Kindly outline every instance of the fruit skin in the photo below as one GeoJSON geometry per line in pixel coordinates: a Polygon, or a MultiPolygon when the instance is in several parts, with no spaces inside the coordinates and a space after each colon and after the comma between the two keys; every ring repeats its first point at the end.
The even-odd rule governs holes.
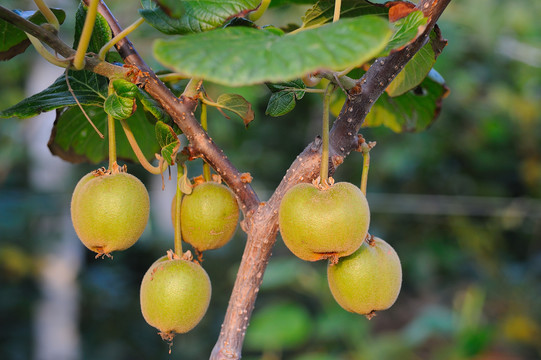
{"type": "Polygon", "coordinates": [[[148,221],[150,204],[147,190],[140,180],[131,174],[121,173],[96,175],[92,173],[85,175],[78,183],[73,194],[71,204],[71,214],[73,225],[78,236],[85,246],[99,255],[108,254],[113,251],[126,249],[133,245],[139,238],[143,232],[148,221]]]}
{"type": "MultiPolygon", "coordinates": [[[[235,197],[230,189],[223,185],[215,182],[205,182],[194,187],[191,194],[183,196],[181,207],[181,229],[182,239],[191,245],[199,252],[218,248],[224,246],[233,236],[237,227],[239,216],[239,211],[238,204],[235,197]]],[[[174,206],[172,206],[172,213],[174,219],[174,206]]]]}
{"type": "Polygon", "coordinates": [[[400,260],[394,249],[385,241],[374,236],[372,241],[364,242],[360,248],[350,256],[342,258],[334,265],[329,264],[327,272],[329,287],[336,301],[347,311],[362,314],[369,315],[377,311],[387,309],[394,304],[400,291],[402,280],[402,272],[400,260]]]}
{"type": "Polygon", "coordinates": [[[148,324],[160,330],[162,337],[166,340],[171,340],[175,334],[188,332],[198,324],[208,309],[212,291],[209,278],[205,270],[195,262],[179,259],[170,260],[163,256],[155,262],[147,271],[143,279],[140,290],[140,301],[142,314],[148,324]]]}
{"type": "Polygon", "coordinates": [[[353,253],[361,244],[367,235],[370,219],[370,213],[368,204],[364,195],[359,188],[348,182],[339,182],[326,189],[320,189],[311,184],[305,183],[298,184],[287,191],[282,200],[279,210],[279,220],[280,232],[286,246],[298,257],[304,260],[313,261],[328,259],[335,261],[340,257],[353,253]]]}

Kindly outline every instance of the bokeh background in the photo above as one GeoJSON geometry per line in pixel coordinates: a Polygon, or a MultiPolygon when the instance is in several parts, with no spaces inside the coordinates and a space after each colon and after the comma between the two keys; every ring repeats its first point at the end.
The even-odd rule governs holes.
{"type": "MultiPolygon", "coordinates": [[[[324,263],[305,263],[290,254],[279,238],[264,279],[245,343],[243,359],[344,360],[445,359],[541,359],[541,22],[541,1],[453,0],[438,23],[449,43],[435,66],[451,89],[438,120],[424,133],[398,135],[385,128],[362,129],[364,137],[378,143],[373,152],[368,189],[372,215],[371,232],[387,240],[398,251],[404,270],[403,288],[395,306],[370,320],[344,311],[334,301],[327,287],[324,263]]],[[[55,115],[46,114],[30,120],[0,119],[0,359],[37,359],[42,360],[207,359],[218,335],[246,238],[240,229],[232,242],[222,249],[208,252],[203,263],[214,285],[211,306],[202,323],[191,332],[176,338],[169,356],[169,347],[143,319],[139,309],[139,284],[149,265],[173,246],[169,210],[175,181],[167,181],[162,192],[160,176],[149,176],[137,165],[128,163],[129,171],[144,180],[150,192],[152,212],[148,227],[139,242],[127,251],[114,254],[114,260],[98,260],[79,243],[70,223],[69,209],[70,195],[79,177],[101,165],[72,165],[50,155],[46,146],[55,115]]],[[[210,95],[232,90],[245,96],[256,108],[256,119],[248,129],[211,111],[209,123],[212,136],[239,168],[252,174],[255,188],[263,201],[268,198],[297,154],[320,132],[321,100],[317,95],[308,93],[293,112],[281,118],[266,118],[264,112],[269,93],[265,87],[226,89],[208,85],[210,95]]],[[[24,55],[0,64],[0,108],[5,108],[48,86],[61,73],[29,49],[24,55]]],[[[340,180],[360,183],[362,155],[353,153],[334,176],[340,180]]],[[[161,34],[145,24],[132,38],[147,61],[156,66],[149,51],[152,40],[161,34]]],[[[263,21],[280,25],[298,21],[306,6],[290,6],[281,11],[267,14],[263,21]]],[[[138,3],[113,0],[108,2],[125,27],[136,19],[138,3]]],[[[78,3],[71,0],[50,0],[49,5],[65,8],[71,14],[78,3]]],[[[2,1],[3,7],[34,9],[31,1],[2,1]]],[[[73,20],[68,16],[61,35],[71,44],[73,20]]],[[[191,176],[201,172],[201,163],[190,165],[191,176]]]]}

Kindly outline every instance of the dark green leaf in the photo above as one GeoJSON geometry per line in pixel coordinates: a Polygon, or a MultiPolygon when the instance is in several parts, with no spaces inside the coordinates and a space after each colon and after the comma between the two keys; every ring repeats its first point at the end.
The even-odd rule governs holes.
{"type": "Polygon", "coordinates": [[[364,63],[372,58],[383,50],[391,34],[388,22],[376,16],[365,16],[360,18],[346,19],[333,24],[328,24],[320,27],[282,36],[252,28],[232,27],[199,34],[188,35],[174,40],[157,40],[154,47],[154,53],[157,59],[166,66],[189,77],[198,77],[218,83],[234,86],[248,85],[265,82],[281,82],[301,77],[305,74],[323,68],[331,70],[339,70],[364,63]]]}
{"type": "MultiPolygon", "coordinates": [[[[320,0],[309,9],[307,11],[303,17],[303,23],[302,28],[305,28],[322,25],[333,21],[335,4],[335,0],[320,0]]],[[[368,1],[360,0],[343,0],[341,7],[341,18],[357,17],[367,15],[381,15],[386,16],[388,13],[388,9],[381,5],[373,4],[368,1]]]]}
{"type": "Polygon", "coordinates": [[[284,115],[289,112],[295,107],[296,101],[301,99],[305,94],[304,90],[306,87],[302,80],[299,79],[288,82],[275,84],[266,84],[273,93],[269,100],[265,114],[275,117],[284,115]]]}
{"type": "MultiPolygon", "coordinates": [[[[96,20],[92,34],[87,51],[88,52],[99,53],[102,46],[112,39],[112,32],[105,18],[101,15],[97,14],[96,20]]],[[[83,5],[79,5],[75,17],[76,22],[75,27],[74,44],[73,48],[76,49],[79,42],[87,12],[85,7],[83,5]]]]}
{"type": "MultiPolygon", "coordinates": [[[[72,107],[58,113],[48,145],[52,153],[67,161],[75,163],[84,162],[98,163],[104,161],[108,158],[107,124],[107,115],[102,107],[90,106],[84,106],[85,110],[99,130],[105,135],[105,140],[99,137],[78,107],[72,107]]],[[[154,136],[148,136],[154,132],[154,126],[147,120],[143,110],[138,110],[127,120],[139,145],[145,156],[149,161],[155,158],[154,154],[159,152],[160,148],[154,136]]],[[[137,159],[130,146],[121,126],[115,126],[117,145],[117,156],[121,159],[137,162],[137,159]]]]}
{"type": "Polygon", "coordinates": [[[116,119],[126,119],[132,115],[136,108],[135,100],[137,95],[139,94],[139,89],[135,84],[123,79],[116,79],[112,81],[113,93],[108,96],[104,104],[104,111],[116,119]]]}
{"type": "Polygon", "coordinates": [[[248,126],[250,122],[254,119],[254,112],[251,105],[245,98],[240,95],[236,94],[223,94],[218,97],[217,102],[220,108],[233,112],[243,120],[245,126],[248,126]]]}
{"type": "Polygon", "coordinates": [[[155,126],[155,130],[157,141],[161,149],[161,154],[165,161],[170,165],[174,165],[175,161],[176,155],[180,146],[180,141],[177,136],[173,129],[168,125],[160,121],[158,121],[155,126]]]}
{"type": "Polygon", "coordinates": [[[425,129],[432,124],[437,117],[441,109],[441,101],[448,93],[448,89],[440,75],[433,69],[422,83],[416,88],[396,97],[391,97],[385,93],[377,100],[362,126],[366,127],[385,126],[396,132],[417,132],[425,129]]]}
{"type": "Polygon", "coordinates": [[[168,15],[173,18],[180,18],[180,16],[184,14],[185,11],[184,6],[184,2],[186,1],[176,0],[157,0],[157,1],[160,6],[166,13],[168,15]]]}
{"type": "Polygon", "coordinates": [[[250,330],[246,335],[246,348],[256,350],[278,351],[290,349],[300,346],[309,338],[312,326],[310,316],[305,308],[295,303],[284,303],[282,304],[274,304],[255,312],[251,322],[250,330]]]}
{"type": "Polygon", "coordinates": [[[139,88],[138,99],[142,104],[145,111],[152,115],[154,121],[159,120],[157,121],[162,121],[166,123],[170,123],[172,122],[171,118],[167,112],[161,107],[157,101],[153,99],[150,95],[143,90],[139,88]]]}
{"type": "MultiPolygon", "coordinates": [[[[30,43],[25,33],[14,25],[4,20],[0,19],[0,60],[8,60],[19,54],[24,52],[30,43]]],[[[26,11],[12,10],[18,15],[35,24],[40,25],[47,22],[43,15],[38,11],[26,11]]],[[[65,12],[61,9],[51,9],[61,25],[65,19],[65,12]]]]}
{"type": "MultiPolygon", "coordinates": [[[[17,104],[1,112],[0,113],[0,118],[18,117],[22,119],[38,115],[40,113],[68,106],[72,106],[77,105],[74,97],[69,91],[64,74],[51,85],[51,86],[37,94],[23,100],[17,104]]],[[[95,74],[87,71],[69,71],[68,74],[70,84],[75,95],[82,105],[93,105],[102,106],[107,96],[107,78],[95,74]]]]}
{"type": "Polygon", "coordinates": [[[173,18],[168,16],[164,10],[151,0],[140,0],[143,8],[140,12],[141,16],[150,24],[158,30],[167,34],[183,34],[196,33],[210,30],[222,26],[227,21],[235,17],[243,17],[250,12],[256,10],[260,3],[260,0],[208,0],[204,1],[198,0],[188,0],[182,1],[184,12],[180,18],[173,18]]]}

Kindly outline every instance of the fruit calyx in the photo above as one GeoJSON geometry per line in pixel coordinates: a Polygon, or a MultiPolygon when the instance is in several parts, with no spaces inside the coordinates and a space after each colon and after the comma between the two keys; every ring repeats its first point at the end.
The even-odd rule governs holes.
{"type": "Polygon", "coordinates": [[[328,177],[326,180],[322,181],[320,176],[319,176],[311,182],[317,188],[321,190],[326,190],[332,187],[335,183],[335,181],[333,177],[328,177]]]}

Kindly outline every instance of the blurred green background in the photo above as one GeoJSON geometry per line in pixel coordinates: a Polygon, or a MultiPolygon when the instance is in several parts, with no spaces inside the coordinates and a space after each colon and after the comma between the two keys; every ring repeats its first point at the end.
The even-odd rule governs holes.
{"type": "MultiPolygon", "coordinates": [[[[292,360],[491,359],[504,360],[541,359],[541,115],[541,1],[453,0],[439,22],[444,37],[450,41],[435,67],[446,80],[452,92],[444,101],[441,116],[428,131],[416,134],[395,134],[386,128],[362,129],[364,137],[378,144],[373,151],[368,190],[372,214],[371,233],[387,240],[398,251],[404,270],[403,288],[395,306],[370,320],[343,310],[334,302],[326,284],[325,263],[306,263],[293,257],[278,238],[247,333],[243,359],[292,360]]],[[[28,120],[0,119],[0,359],[112,360],[133,359],[207,359],[217,338],[245,241],[241,230],[227,247],[206,253],[204,264],[214,286],[211,307],[200,325],[188,334],[177,336],[169,356],[169,347],[143,319],[139,309],[139,284],[147,268],[173,244],[168,210],[175,183],[166,179],[166,191],[161,192],[161,178],[147,175],[138,165],[129,165],[129,170],[147,183],[152,201],[151,223],[138,243],[127,251],[114,254],[114,260],[97,260],[77,240],[69,219],[70,194],[78,179],[98,165],[71,165],[49,155],[46,145],[54,114],[28,120]]],[[[268,198],[297,154],[320,132],[321,100],[317,95],[308,93],[293,112],[281,118],[266,118],[264,112],[269,93],[264,86],[233,90],[244,95],[256,108],[256,119],[247,130],[239,122],[226,120],[213,110],[209,118],[211,135],[241,171],[249,171],[262,201],[268,198]]],[[[5,108],[49,85],[59,74],[29,49],[23,56],[0,64],[0,108],[5,108]]],[[[353,153],[338,170],[335,179],[359,183],[362,157],[353,153]]],[[[159,33],[145,24],[132,38],[145,58],[156,66],[148,49],[159,33]]],[[[137,3],[113,0],[109,3],[125,27],[135,20],[137,3]]],[[[298,20],[306,7],[292,6],[261,19],[279,25],[298,20]]],[[[2,1],[4,6],[34,9],[30,1],[2,1]]],[[[49,1],[50,5],[73,10],[75,0],[49,1]]],[[[72,17],[62,27],[65,40],[71,44],[72,17]]],[[[208,85],[209,95],[216,97],[223,89],[208,85]]],[[[190,174],[200,173],[201,163],[192,164],[190,174]]]]}

